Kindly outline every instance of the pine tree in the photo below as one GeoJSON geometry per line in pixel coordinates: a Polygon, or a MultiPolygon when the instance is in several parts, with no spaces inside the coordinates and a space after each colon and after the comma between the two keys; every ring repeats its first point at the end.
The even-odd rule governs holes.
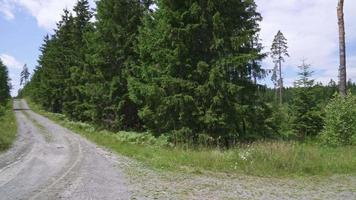
{"type": "Polygon", "coordinates": [[[284,87],[282,73],[282,63],[285,62],[285,56],[289,57],[288,51],[287,40],[281,31],[278,31],[273,41],[271,49],[271,55],[275,64],[274,73],[277,74],[278,78],[274,77],[273,81],[274,81],[276,87],[279,91],[279,101],[281,105],[283,101],[283,89],[284,87]]]}
{"type": "Polygon", "coordinates": [[[30,73],[29,73],[27,65],[25,64],[23,67],[23,69],[20,76],[21,76],[20,83],[21,86],[26,85],[28,82],[29,81],[30,73]]]}
{"type": "Polygon", "coordinates": [[[295,132],[299,137],[303,139],[306,137],[313,137],[317,135],[322,129],[323,123],[320,112],[321,109],[317,107],[317,101],[313,92],[314,81],[315,80],[311,79],[313,73],[310,69],[310,65],[306,64],[304,60],[303,63],[300,67],[301,72],[298,74],[300,78],[295,82],[295,86],[298,88],[295,93],[294,101],[292,103],[292,110],[294,118],[293,124],[293,128],[295,132]]]}

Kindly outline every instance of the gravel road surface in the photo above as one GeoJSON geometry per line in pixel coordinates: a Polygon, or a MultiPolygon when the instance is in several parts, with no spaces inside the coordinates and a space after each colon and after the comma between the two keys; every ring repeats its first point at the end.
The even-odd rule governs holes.
{"type": "Polygon", "coordinates": [[[75,199],[130,199],[131,194],[127,187],[126,180],[121,170],[117,167],[117,163],[112,156],[107,156],[107,152],[97,147],[74,133],[31,111],[24,100],[15,100],[14,107],[19,128],[17,140],[11,149],[6,153],[0,156],[0,199],[75,199]]]}
{"type": "Polygon", "coordinates": [[[151,168],[131,159],[114,154],[97,146],[46,118],[31,111],[24,100],[15,100],[14,107],[19,128],[17,140],[11,149],[5,153],[0,155],[0,200],[35,199],[45,200],[68,199],[80,200],[84,199],[107,200],[124,199],[188,199],[205,200],[226,199],[261,199],[265,200],[282,199],[356,199],[356,176],[336,176],[325,178],[265,178],[204,172],[203,174],[181,173],[152,170],[151,168]]]}

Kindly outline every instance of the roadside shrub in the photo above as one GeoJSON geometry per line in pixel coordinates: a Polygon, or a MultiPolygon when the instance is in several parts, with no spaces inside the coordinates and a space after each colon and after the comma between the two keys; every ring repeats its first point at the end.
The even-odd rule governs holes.
{"type": "Polygon", "coordinates": [[[149,133],[144,133],[126,132],[122,131],[115,134],[115,138],[120,142],[138,145],[147,145],[151,146],[164,147],[171,146],[169,142],[168,141],[168,137],[164,135],[159,136],[158,138],[149,133]]]}
{"type": "Polygon", "coordinates": [[[4,107],[0,105],[0,118],[4,115],[5,111],[5,107],[4,107]]]}
{"type": "Polygon", "coordinates": [[[277,133],[273,136],[273,138],[288,139],[292,139],[296,137],[296,136],[292,129],[293,116],[291,114],[288,106],[284,105],[280,106],[279,104],[274,104],[272,109],[273,109],[272,117],[271,119],[271,123],[275,125],[274,129],[275,129],[277,133]]]}
{"type": "Polygon", "coordinates": [[[326,108],[325,119],[325,126],[323,131],[321,135],[321,139],[323,143],[331,146],[352,145],[356,145],[356,96],[349,94],[348,96],[342,97],[338,95],[328,104],[326,108]]]}
{"type": "Polygon", "coordinates": [[[12,143],[16,139],[17,127],[15,116],[9,103],[8,105],[4,106],[0,106],[0,152],[6,150],[11,147],[12,143]]]}

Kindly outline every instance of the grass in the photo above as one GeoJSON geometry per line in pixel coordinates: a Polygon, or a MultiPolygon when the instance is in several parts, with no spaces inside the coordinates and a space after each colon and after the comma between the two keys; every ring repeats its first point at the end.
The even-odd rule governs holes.
{"type": "Polygon", "coordinates": [[[275,141],[273,142],[258,142],[251,145],[243,145],[237,148],[229,150],[207,149],[195,150],[170,147],[165,140],[165,138],[154,139],[152,135],[146,134],[132,133],[122,132],[114,133],[106,131],[98,131],[92,126],[88,124],[70,121],[65,116],[42,111],[40,108],[31,102],[29,102],[31,108],[96,143],[122,155],[135,159],[142,162],[155,169],[162,170],[202,173],[207,171],[214,172],[221,172],[235,174],[243,174],[268,177],[285,177],[296,176],[300,177],[309,176],[328,176],[337,174],[342,175],[352,175],[356,174],[356,146],[350,146],[334,148],[323,146],[311,142],[307,143],[275,141]]]}
{"type": "Polygon", "coordinates": [[[14,113],[11,104],[9,103],[6,107],[0,106],[0,152],[2,152],[10,148],[16,138],[17,132],[17,125],[14,113]]]}

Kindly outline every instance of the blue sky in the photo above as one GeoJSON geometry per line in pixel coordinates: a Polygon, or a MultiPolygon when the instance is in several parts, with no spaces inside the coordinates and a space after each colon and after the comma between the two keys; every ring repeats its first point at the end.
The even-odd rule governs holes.
{"type": "MultiPolygon", "coordinates": [[[[289,43],[289,52],[291,57],[287,59],[284,65],[284,73],[286,85],[291,86],[296,78],[297,68],[303,59],[307,59],[315,72],[315,78],[321,82],[326,83],[332,78],[336,81],[338,72],[338,38],[336,12],[337,0],[255,0],[264,19],[261,23],[261,38],[266,51],[268,51],[274,35],[280,30],[284,33],[289,43]]],[[[51,33],[64,8],[72,8],[77,0],[0,0],[0,57],[9,68],[14,88],[13,92],[14,96],[19,88],[19,75],[23,65],[27,64],[31,70],[36,66],[39,53],[39,48],[45,35],[51,33]]],[[[356,6],[356,1],[345,1],[345,11],[347,42],[348,72],[348,77],[356,81],[356,13],[354,9],[356,6]]],[[[263,61],[263,67],[268,69],[274,66],[269,58],[263,61]]],[[[264,82],[270,84],[269,77],[264,82]]],[[[95,4],[91,1],[91,5],[95,4]]]]}
{"type": "Polygon", "coordinates": [[[15,20],[7,20],[3,18],[0,18],[0,56],[3,61],[8,65],[10,71],[10,75],[14,88],[13,93],[14,95],[19,87],[19,75],[24,64],[26,63],[32,70],[36,66],[38,55],[39,57],[39,47],[43,40],[43,36],[48,32],[42,28],[38,28],[36,20],[28,14],[19,12],[15,20]]]}

